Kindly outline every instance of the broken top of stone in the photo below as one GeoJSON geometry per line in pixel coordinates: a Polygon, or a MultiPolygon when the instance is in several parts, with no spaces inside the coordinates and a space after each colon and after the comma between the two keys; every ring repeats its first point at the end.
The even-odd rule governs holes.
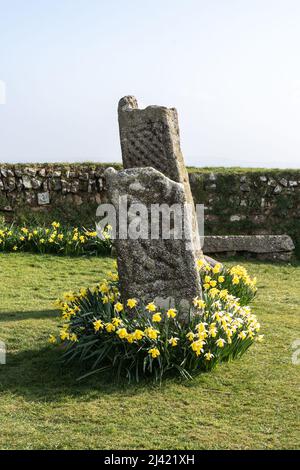
{"type": "Polygon", "coordinates": [[[118,110],[119,127],[123,164],[124,168],[151,167],[159,171],[172,180],[183,184],[184,186],[186,203],[190,204],[192,208],[192,222],[195,251],[198,258],[203,256],[200,246],[199,232],[193,198],[191,190],[188,176],[180,146],[180,140],[177,110],[174,108],[169,108],[161,106],[149,106],[144,109],[139,109],[137,101],[134,96],[125,96],[119,101],[118,110]]]}
{"type": "Polygon", "coordinates": [[[175,108],[169,108],[161,106],[149,106],[144,109],[139,109],[137,101],[134,96],[126,96],[119,101],[118,112],[123,164],[124,168],[141,167],[151,166],[173,180],[179,182],[183,182],[188,180],[188,178],[180,148],[180,142],[178,120],[177,112],[175,108]]]}

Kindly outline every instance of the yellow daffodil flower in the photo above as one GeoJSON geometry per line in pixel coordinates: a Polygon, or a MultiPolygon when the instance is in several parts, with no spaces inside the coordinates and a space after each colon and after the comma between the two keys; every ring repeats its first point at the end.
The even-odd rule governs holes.
{"type": "Polygon", "coordinates": [[[127,300],[127,305],[130,309],[134,308],[137,304],[137,300],[133,298],[127,300]]]}
{"type": "Polygon", "coordinates": [[[107,332],[110,333],[115,331],[116,327],[111,323],[107,323],[105,326],[107,332]]]}
{"type": "Polygon", "coordinates": [[[113,326],[114,324],[117,328],[122,322],[122,320],[120,318],[114,317],[112,320],[113,326]]]}
{"type": "Polygon", "coordinates": [[[162,318],[161,319],[161,314],[162,313],[158,312],[154,314],[153,313],[152,320],[154,322],[160,322],[162,318]]]}
{"type": "Polygon", "coordinates": [[[136,329],[133,334],[133,339],[136,340],[141,340],[143,338],[144,334],[144,332],[142,330],[136,329]]]}
{"type": "Polygon", "coordinates": [[[194,337],[195,337],[194,333],[190,332],[186,334],[186,336],[189,341],[193,341],[194,337]]]}
{"type": "Polygon", "coordinates": [[[213,355],[210,351],[204,354],[206,360],[209,361],[214,357],[214,353],[213,355]]]}
{"type": "Polygon", "coordinates": [[[168,341],[171,346],[173,347],[177,346],[178,342],[178,338],[174,337],[171,337],[168,341]]]}
{"type": "Polygon", "coordinates": [[[216,341],[217,346],[221,348],[223,348],[226,341],[224,339],[220,338],[216,341]]]}
{"type": "Polygon", "coordinates": [[[127,328],[122,328],[118,330],[117,330],[116,334],[118,335],[120,339],[125,339],[127,337],[128,333],[126,329],[127,328]]]}
{"type": "Polygon", "coordinates": [[[153,329],[155,328],[149,327],[145,329],[145,333],[149,338],[154,340],[157,339],[159,332],[160,331],[153,329]]]}
{"type": "Polygon", "coordinates": [[[146,306],[146,310],[148,310],[150,312],[154,312],[156,311],[156,307],[154,303],[152,302],[151,302],[146,306]]]}
{"type": "Polygon", "coordinates": [[[220,263],[216,264],[212,269],[212,271],[214,274],[218,274],[220,272],[221,268],[221,264],[220,263]]]}
{"type": "Polygon", "coordinates": [[[57,340],[55,336],[54,335],[50,335],[48,341],[50,342],[48,343],[54,344],[58,341],[57,340]]]}
{"type": "Polygon", "coordinates": [[[147,352],[153,357],[151,358],[155,358],[159,356],[160,355],[160,351],[156,348],[152,348],[147,352]]]}
{"type": "Polygon", "coordinates": [[[114,307],[115,311],[119,313],[119,312],[123,311],[124,307],[122,303],[118,302],[114,305],[114,307]]]}
{"type": "Polygon", "coordinates": [[[104,328],[104,325],[102,321],[101,320],[97,320],[93,322],[94,329],[96,332],[99,331],[99,330],[104,328]]]}

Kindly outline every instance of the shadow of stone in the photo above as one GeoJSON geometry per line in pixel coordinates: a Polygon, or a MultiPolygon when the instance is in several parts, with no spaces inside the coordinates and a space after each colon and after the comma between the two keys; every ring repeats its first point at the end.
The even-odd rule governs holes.
{"type": "Polygon", "coordinates": [[[59,314],[58,310],[41,310],[35,311],[31,310],[33,311],[23,311],[5,312],[1,312],[0,310],[0,322],[6,322],[23,320],[32,319],[42,319],[55,318],[59,316],[59,314]]]}
{"type": "Polygon", "coordinates": [[[122,378],[118,382],[112,370],[94,374],[79,382],[78,378],[90,371],[79,363],[61,364],[62,351],[57,348],[51,346],[38,350],[31,350],[7,354],[6,364],[0,366],[0,393],[8,392],[21,396],[28,401],[41,402],[50,402],[54,403],[76,397],[79,399],[92,400],[96,397],[107,395],[110,397],[115,395],[124,397],[124,395],[129,396],[141,393],[146,386],[155,388],[152,382],[144,380],[138,383],[129,384],[126,378],[122,378]]]}

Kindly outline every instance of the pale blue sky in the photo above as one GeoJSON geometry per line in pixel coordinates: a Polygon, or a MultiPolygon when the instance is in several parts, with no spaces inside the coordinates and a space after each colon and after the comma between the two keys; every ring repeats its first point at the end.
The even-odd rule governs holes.
{"type": "Polygon", "coordinates": [[[0,105],[0,162],[32,161],[121,161],[116,111],[118,99],[127,94],[135,94],[141,106],[157,104],[178,107],[182,147],[187,164],[201,166],[225,165],[280,167],[300,167],[300,0],[49,0],[0,0],[0,79],[6,84],[6,105],[0,105]]]}

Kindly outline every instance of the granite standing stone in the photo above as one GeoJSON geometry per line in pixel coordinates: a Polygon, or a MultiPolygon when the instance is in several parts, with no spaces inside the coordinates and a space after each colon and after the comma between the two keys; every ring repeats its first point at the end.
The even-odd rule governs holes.
{"type": "MultiPolygon", "coordinates": [[[[105,171],[109,199],[116,209],[117,219],[126,212],[128,217],[128,228],[133,220],[137,220],[134,205],[141,204],[146,208],[148,224],[143,224],[139,239],[123,239],[120,233],[120,226],[117,222],[115,245],[117,256],[121,295],[124,302],[133,297],[141,299],[145,302],[155,301],[157,305],[166,307],[176,305],[182,306],[182,312],[186,312],[194,297],[201,296],[201,290],[199,274],[196,268],[196,258],[194,252],[186,248],[187,242],[192,238],[192,225],[189,218],[181,239],[176,239],[172,230],[170,239],[163,239],[161,231],[157,239],[151,239],[150,235],[151,225],[151,209],[153,204],[166,204],[170,207],[175,204],[183,209],[186,201],[184,185],[167,177],[160,172],[150,167],[123,170],[118,172],[111,167],[105,171]],[[119,206],[120,198],[126,198],[129,211],[126,211],[119,206]]],[[[182,223],[185,223],[183,210],[182,211],[182,223]]]]}

